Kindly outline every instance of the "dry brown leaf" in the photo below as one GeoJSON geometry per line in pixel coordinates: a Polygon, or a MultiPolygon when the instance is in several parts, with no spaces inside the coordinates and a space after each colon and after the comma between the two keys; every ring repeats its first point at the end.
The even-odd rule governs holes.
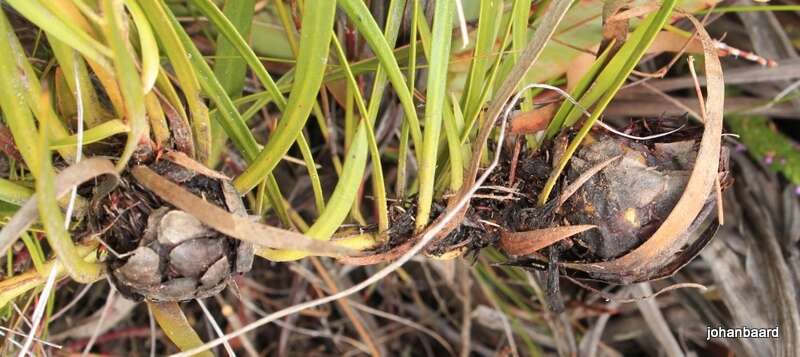
{"type": "Polygon", "coordinates": [[[556,103],[552,103],[533,110],[519,113],[510,120],[510,132],[518,135],[533,134],[545,129],[553,117],[554,117],[559,105],[556,103]]]}
{"type": "Polygon", "coordinates": [[[650,48],[648,48],[647,53],[675,52],[679,52],[683,50],[688,53],[703,53],[703,46],[701,41],[696,37],[689,39],[681,35],[667,31],[661,31],[656,36],[650,48]]]}
{"type": "Polygon", "coordinates": [[[331,81],[324,83],[327,90],[338,104],[343,108],[346,107],[347,99],[346,93],[348,85],[346,80],[339,80],[335,81],[331,81]]]}
{"type": "Polygon", "coordinates": [[[607,20],[609,22],[626,21],[632,18],[636,17],[640,17],[656,10],[660,8],[661,4],[657,2],[653,2],[653,3],[637,6],[627,10],[619,12],[609,17],[607,20]]]}
{"type": "Polygon", "coordinates": [[[547,247],[569,237],[597,227],[593,225],[575,225],[571,226],[554,227],[521,232],[503,232],[500,238],[499,247],[508,254],[512,256],[525,256],[547,247]]]}
{"type": "Polygon", "coordinates": [[[604,49],[609,46],[613,46],[612,53],[613,55],[625,41],[628,35],[629,25],[629,18],[619,16],[626,4],[625,0],[613,0],[607,1],[603,4],[603,17],[602,34],[603,38],[600,47],[604,49]]]}
{"type": "Polygon", "coordinates": [[[169,151],[163,155],[163,157],[179,165],[199,173],[206,176],[222,180],[231,180],[228,177],[218,172],[219,171],[212,170],[205,166],[192,159],[186,154],[182,152],[178,151],[169,151]]]}
{"type": "Polygon", "coordinates": [[[173,105],[161,95],[159,93],[159,101],[169,125],[173,141],[177,150],[191,156],[195,156],[195,146],[190,126],[189,124],[173,105]]]}
{"type": "MultiPolygon", "coordinates": [[[[594,63],[597,56],[591,53],[585,52],[580,52],[570,64],[566,70],[567,88],[567,92],[572,92],[575,87],[589,70],[594,63]]],[[[591,52],[596,53],[600,47],[596,46],[590,49],[591,52]]]]}
{"type": "Polygon", "coordinates": [[[136,166],[130,171],[140,184],[158,195],[161,199],[190,214],[208,226],[226,235],[264,247],[278,249],[299,250],[318,255],[331,256],[341,256],[353,253],[350,249],[341,247],[329,242],[312,239],[302,234],[253,222],[248,218],[229,212],[206,201],[194,195],[180,186],[157,174],[146,166],[136,166]]]}
{"type": "Polygon", "coordinates": [[[4,125],[0,124],[0,151],[4,153],[8,156],[22,163],[23,159],[17,148],[12,135],[11,131],[4,125]]]}

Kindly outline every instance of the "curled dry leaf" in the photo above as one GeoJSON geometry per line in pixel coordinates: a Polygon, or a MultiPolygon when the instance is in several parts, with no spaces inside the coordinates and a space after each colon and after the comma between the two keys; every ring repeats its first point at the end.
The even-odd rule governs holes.
{"type": "Polygon", "coordinates": [[[314,240],[302,234],[254,222],[249,218],[231,213],[211,204],[192,194],[178,185],[159,175],[146,166],[137,166],[132,169],[133,176],[145,187],[157,194],[164,200],[195,217],[206,225],[222,233],[238,239],[262,246],[276,249],[299,250],[319,255],[332,256],[340,256],[354,253],[350,250],[336,245],[329,242],[314,240]]]}
{"type": "Polygon", "coordinates": [[[687,38],[682,35],[667,31],[662,31],[657,34],[652,46],[646,51],[649,53],[674,52],[684,51],[688,53],[703,53],[703,49],[702,42],[695,37],[691,38],[687,38]]]}

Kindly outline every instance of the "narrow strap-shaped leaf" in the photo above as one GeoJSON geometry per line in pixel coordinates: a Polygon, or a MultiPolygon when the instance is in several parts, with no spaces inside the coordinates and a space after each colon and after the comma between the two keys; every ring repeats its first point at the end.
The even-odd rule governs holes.
{"type": "Polygon", "coordinates": [[[336,8],[332,1],[317,2],[307,1],[305,5],[301,34],[300,49],[297,60],[295,79],[289,99],[281,119],[267,144],[255,160],[234,182],[236,187],[241,191],[247,191],[253,188],[271,172],[296,139],[305,125],[322,82],[326,67],[336,8]]]}
{"type": "Polygon", "coordinates": [[[450,188],[452,192],[458,191],[463,183],[463,173],[464,169],[463,160],[463,155],[459,135],[459,131],[456,116],[454,112],[454,107],[457,108],[458,104],[453,96],[451,96],[452,100],[446,100],[446,104],[444,108],[443,118],[445,129],[445,134],[449,152],[450,188]]]}
{"type": "MultiPolygon", "coordinates": [[[[161,2],[154,0],[141,0],[142,9],[153,26],[162,47],[170,61],[181,88],[186,97],[191,114],[191,125],[193,133],[195,150],[193,155],[198,161],[206,163],[211,154],[211,127],[208,109],[200,95],[201,82],[198,77],[202,77],[201,73],[195,72],[189,50],[188,46],[182,41],[180,33],[184,30],[171,25],[167,10],[161,2]]],[[[199,61],[203,61],[201,56],[199,61]]]]}
{"type": "Polygon", "coordinates": [[[220,122],[235,145],[242,153],[246,160],[251,161],[257,156],[259,149],[256,141],[246,124],[242,119],[238,111],[200,52],[172,13],[159,2],[155,0],[139,0],[143,4],[152,4],[152,7],[148,6],[143,7],[151,22],[156,22],[155,17],[147,9],[159,9],[162,16],[166,16],[167,24],[158,21],[156,28],[163,26],[170,26],[178,37],[186,52],[184,57],[188,58],[197,76],[200,80],[200,84],[203,90],[216,106],[222,120],[220,122]]]}
{"type": "MultiPolygon", "coordinates": [[[[422,148],[422,132],[410,89],[408,87],[393,51],[373,17],[362,15],[370,12],[363,0],[339,0],[338,4],[368,43],[383,67],[403,107],[405,116],[409,122],[412,141],[417,149],[422,148]]],[[[417,159],[420,160],[420,153],[417,153],[417,159]]]]}
{"type": "MultiPolygon", "coordinates": [[[[37,72],[33,67],[27,57],[27,55],[21,44],[15,35],[11,34],[8,39],[8,43],[10,50],[9,55],[15,62],[16,68],[18,72],[13,80],[18,81],[23,91],[17,93],[25,97],[27,104],[31,111],[40,123],[47,122],[48,134],[51,138],[59,138],[67,136],[69,134],[62,120],[57,117],[48,91],[44,91],[37,77],[37,72]]],[[[76,149],[74,148],[62,148],[58,150],[60,154],[66,161],[71,162],[75,156],[76,149]]]]}
{"type": "Polygon", "coordinates": [[[17,149],[34,176],[38,178],[38,156],[37,145],[38,131],[31,112],[27,105],[25,96],[20,94],[27,91],[20,79],[17,63],[27,59],[15,57],[11,42],[16,38],[3,10],[0,8],[0,52],[7,55],[0,56],[0,106],[4,115],[4,119],[14,138],[17,149]]]}
{"type": "MultiPolygon", "coordinates": [[[[287,120],[287,102],[278,87],[261,62],[236,28],[210,0],[192,0],[198,7],[220,31],[234,49],[251,68],[256,76],[272,97],[280,110],[284,112],[283,120],[287,120]]],[[[317,207],[321,210],[324,206],[324,199],[318,174],[311,150],[303,133],[299,130],[296,141],[301,151],[311,181],[317,207]]],[[[273,134],[273,138],[280,134],[277,132],[273,134]]],[[[285,151],[292,145],[290,141],[285,151]]],[[[310,103],[317,103],[312,99],[310,103]]],[[[276,166],[278,161],[274,161],[276,166]]],[[[268,174],[272,174],[270,169],[268,174]]]]}
{"type": "Polygon", "coordinates": [[[71,22],[64,22],[55,14],[42,4],[40,0],[7,0],[6,2],[19,12],[27,19],[35,24],[50,35],[55,37],[68,44],[73,48],[92,60],[105,68],[110,69],[111,67],[107,59],[112,55],[112,50],[93,38],[75,24],[71,22]]]}
{"type": "Polygon", "coordinates": [[[106,23],[103,27],[105,35],[111,46],[115,72],[125,104],[126,119],[130,129],[124,150],[117,163],[117,167],[120,171],[124,168],[139,144],[141,139],[146,138],[149,130],[141,81],[133,59],[126,46],[127,40],[124,29],[122,27],[125,22],[123,18],[125,13],[121,0],[102,0],[102,7],[105,14],[106,23]]]}
{"type": "Polygon", "coordinates": [[[2,178],[0,178],[0,201],[11,203],[15,205],[21,205],[26,202],[29,197],[33,194],[33,190],[25,186],[18,184],[13,181],[2,178]]]}
{"type": "MultiPolygon", "coordinates": [[[[626,80],[668,19],[678,0],[668,0],[663,3],[658,11],[647,17],[634,32],[628,41],[624,44],[598,76],[594,86],[584,95],[580,102],[584,108],[595,104],[592,116],[588,118],[576,136],[565,151],[539,195],[538,199],[540,206],[545,203],[558,178],[565,168],[568,161],[575,152],[577,148],[626,80]],[[585,103],[584,99],[590,100],[585,103]]],[[[582,116],[582,109],[575,106],[565,120],[565,124],[571,123],[572,111],[582,116]]]]}
{"type": "Polygon", "coordinates": [[[436,41],[432,41],[431,53],[428,74],[425,115],[425,127],[421,159],[419,171],[419,184],[418,207],[416,218],[416,227],[420,229],[425,227],[429,220],[430,211],[433,199],[434,184],[437,156],[441,133],[443,106],[446,98],[447,72],[450,50],[452,26],[455,5],[452,1],[438,1],[435,8],[433,31],[432,34],[436,41]]]}
{"type": "MultiPolygon", "coordinates": [[[[609,46],[601,55],[596,58],[594,63],[579,81],[570,94],[575,98],[581,98],[586,92],[594,81],[598,74],[606,63],[611,50],[613,46],[609,46]]],[[[548,125],[545,136],[548,140],[556,136],[565,125],[565,120],[567,116],[575,106],[571,101],[565,100],[561,105],[553,118],[548,125]]]]}
{"type": "Polygon", "coordinates": [[[59,197],[56,185],[56,176],[50,158],[50,151],[47,147],[48,138],[45,130],[41,130],[39,136],[40,144],[38,149],[39,153],[39,176],[36,181],[36,198],[40,219],[45,229],[47,241],[66,270],[75,281],[82,283],[90,283],[97,279],[102,273],[102,264],[86,262],[79,253],[68,231],[64,226],[64,217],[56,199],[59,197]]]}
{"type": "MultiPolygon", "coordinates": [[[[339,181],[329,200],[325,210],[305,233],[309,237],[317,239],[329,239],[348,215],[355,196],[359,188],[365,170],[367,157],[367,141],[366,124],[363,120],[358,127],[351,146],[347,153],[348,160],[346,160],[339,181]]],[[[256,253],[260,256],[275,261],[284,261],[295,260],[305,257],[307,253],[299,251],[284,251],[262,249],[256,253]]]]}
{"type": "Polygon", "coordinates": [[[125,0],[125,4],[130,12],[137,29],[141,51],[141,68],[142,66],[141,77],[142,85],[144,93],[148,93],[154,87],[160,67],[158,46],[150,24],[139,5],[135,1],[129,0],[125,0]]]}
{"type": "MultiPolygon", "coordinates": [[[[173,302],[163,303],[147,302],[155,319],[168,338],[182,351],[189,350],[203,345],[203,342],[190,324],[179,305],[173,302]]],[[[195,354],[195,356],[206,357],[214,357],[213,353],[209,351],[205,351],[195,354]]]]}
{"type": "MultiPolygon", "coordinates": [[[[145,96],[145,104],[153,139],[157,147],[169,147],[169,140],[171,136],[170,129],[165,112],[156,91],[150,91],[145,96]]],[[[193,150],[187,150],[189,155],[193,150]]],[[[176,145],[176,147],[181,148],[181,147],[176,145]]]]}
{"type": "MultiPolygon", "coordinates": [[[[252,162],[258,154],[259,146],[237,109],[217,79],[199,51],[173,14],[168,9],[161,7],[169,21],[168,25],[174,29],[187,52],[187,56],[201,81],[201,86],[210,99],[216,104],[221,119],[220,123],[237,148],[241,151],[247,161],[252,162]]],[[[269,175],[267,179],[267,187],[269,198],[281,221],[286,224],[290,222],[279,187],[273,176],[269,175]]],[[[238,192],[245,192],[242,188],[237,187],[238,192]]]]}
{"type": "MultiPolygon", "coordinates": [[[[241,96],[245,83],[247,68],[247,62],[238,56],[238,51],[222,33],[217,35],[215,57],[213,68],[214,73],[229,96],[233,99],[237,99],[241,96]]],[[[225,16],[238,33],[245,39],[249,38],[253,20],[255,0],[226,0],[223,11],[225,16]]],[[[227,136],[219,123],[219,119],[214,118],[211,122],[212,128],[212,151],[208,163],[210,167],[215,167],[222,156],[227,136]]],[[[212,117],[219,114],[209,113],[212,117]]]]}
{"type": "MultiPolygon", "coordinates": [[[[252,67],[266,70],[250,48],[246,39],[249,35],[254,12],[255,0],[226,0],[223,13],[212,3],[205,0],[200,1],[194,1],[195,5],[208,17],[210,22],[221,32],[217,38],[216,59],[213,69],[222,86],[233,99],[239,97],[244,86],[245,77],[248,64],[252,67]]],[[[267,90],[272,96],[281,92],[275,87],[276,91],[267,90]]],[[[265,79],[267,83],[273,82],[271,77],[265,79]]],[[[259,78],[263,77],[264,73],[260,73],[259,78]]]]}
{"type": "Polygon", "coordinates": [[[63,77],[74,97],[75,90],[79,87],[81,91],[81,97],[84,110],[84,120],[88,129],[100,124],[104,119],[101,114],[102,107],[98,99],[97,92],[92,84],[86,64],[82,57],[75,51],[66,44],[54,37],[49,37],[48,39],[54,55],[64,73],[72,73],[77,67],[78,75],[76,79],[74,75],[64,75],[63,77]],[[77,79],[79,86],[75,84],[77,79]]]}
{"type": "MultiPolygon", "coordinates": [[[[463,111],[467,117],[471,117],[475,111],[480,110],[481,104],[479,100],[485,86],[485,76],[487,71],[493,60],[493,56],[486,54],[491,54],[496,44],[496,40],[501,21],[497,20],[502,17],[504,3],[500,1],[482,1],[480,4],[480,11],[477,36],[470,66],[469,74],[463,100],[463,111]]],[[[529,11],[517,11],[526,15],[529,11]]]]}
{"type": "MultiPolygon", "coordinates": [[[[373,191],[378,219],[378,228],[381,233],[389,228],[388,208],[383,174],[383,170],[380,158],[380,153],[374,135],[374,131],[368,116],[368,111],[355,78],[349,71],[347,78],[349,91],[354,93],[353,97],[357,105],[361,119],[360,123],[366,123],[366,128],[368,149],[372,158],[373,191]]],[[[333,38],[337,54],[344,67],[349,68],[344,50],[337,39],[333,38]]],[[[354,196],[349,200],[353,201],[357,198],[354,196]]],[[[354,143],[351,143],[351,149],[354,143]]],[[[364,150],[367,148],[358,148],[364,150]]]]}
{"type": "MultiPolygon", "coordinates": [[[[84,131],[82,143],[85,145],[103,140],[117,134],[129,132],[129,126],[118,119],[112,119],[101,124],[93,128],[84,131]]],[[[50,148],[55,149],[64,147],[75,146],[77,142],[77,135],[71,135],[50,142],[50,148]]]]}

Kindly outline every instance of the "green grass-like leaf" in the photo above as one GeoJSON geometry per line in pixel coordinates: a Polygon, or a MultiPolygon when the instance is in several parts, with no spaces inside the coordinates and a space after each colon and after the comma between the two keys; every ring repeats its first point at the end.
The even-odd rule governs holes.
{"type": "Polygon", "coordinates": [[[171,63],[180,86],[186,98],[191,116],[191,125],[193,133],[195,151],[193,154],[199,162],[207,162],[211,154],[211,129],[208,109],[200,94],[200,84],[199,73],[193,65],[186,44],[182,42],[178,29],[170,25],[169,18],[163,5],[153,0],[140,0],[144,14],[145,13],[159,39],[161,46],[171,63]]]}
{"type": "MultiPolygon", "coordinates": [[[[122,133],[126,133],[130,131],[130,127],[118,119],[112,119],[101,124],[93,128],[84,131],[83,136],[83,144],[86,145],[106,139],[114,135],[122,133]]],[[[77,134],[50,141],[50,148],[54,149],[70,147],[74,147],[77,142],[77,134]]]]}
{"type": "Polygon", "coordinates": [[[2,178],[0,178],[0,201],[11,203],[15,205],[20,206],[28,200],[34,191],[27,187],[19,184],[13,181],[2,178]]]}
{"type": "Polygon", "coordinates": [[[300,51],[298,55],[295,80],[282,117],[270,140],[255,160],[234,182],[235,186],[241,191],[248,191],[269,175],[296,139],[305,125],[322,82],[326,66],[336,4],[307,2],[304,11],[300,51]]]}
{"type": "Polygon", "coordinates": [[[111,68],[108,58],[114,54],[111,49],[97,40],[77,26],[76,22],[64,21],[57,14],[52,12],[38,0],[8,0],[6,2],[28,19],[42,29],[50,36],[56,37],[95,62],[107,69],[111,68]]]}
{"type": "Polygon", "coordinates": [[[446,96],[447,71],[450,53],[451,33],[455,7],[455,3],[448,1],[441,1],[436,3],[432,36],[438,40],[433,42],[431,48],[426,97],[424,137],[419,171],[419,181],[418,208],[416,219],[416,225],[419,230],[428,224],[433,198],[438,146],[440,141],[443,108],[446,96]]]}
{"type": "MultiPolygon", "coordinates": [[[[203,342],[190,323],[177,303],[148,303],[151,313],[168,338],[182,351],[189,350],[201,346],[203,342]]],[[[205,351],[194,355],[200,357],[214,357],[213,353],[209,351],[205,351]]]]}
{"type": "Polygon", "coordinates": [[[16,41],[16,37],[2,9],[0,9],[0,53],[8,54],[0,57],[0,106],[4,115],[4,119],[13,135],[18,150],[34,176],[38,178],[39,158],[37,149],[39,145],[37,141],[38,131],[31,112],[27,104],[25,96],[26,89],[21,80],[17,64],[28,59],[19,57],[12,48],[12,41],[16,41]]]}
{"type": "Polygon", "coordinates": [[[154,86],[160,69],[159,58],[159,49],[151,26],[137,2],[130,0],[125,0],[124,2],[130,13],[137,30],[139,41],[141,57],[141,73],[142,89],[144,93],[148,93],[154,86]]]}
{"type": "MultiPolygon", "coordinates": [[[[417,149],[422,148],[422,132],[414,104],[411,91],[406,83],[391,45],[381,31],[365,4],[362,0],[338,0],[339,5],[370,46],[384,69],[404,109],[405,117],[409,122],[412,141],[417,149]]],[[[417,150],[417,161],[421,160],[421,153],[417,150]]]]}
{"type": "MultiPolygon", "coordinates": [[[[292,112],[287,110],[288,103],[275,83],[258,58],[234,26],[216,6],[208,0],[193,0],[200,10],[209,17],[210,21],[216,26],[229,42],[233,48],[249,66],[270,95],[280,110],[284,111],[284,120],[294,120],[292,116],[286,116],[292,112]]],[[[324,200],[320,182],[311,150],[302,132],[303,123],[295,123],[291,128],[297,131],[295,135],[306,165],[311,180],[317,206],[320,211],[324,208],[324,200]]],[[[271,150],[276,151],[283,150],[283,154],[280,154],[274,162],[273,166],[266,171],[266,175],[270,174],[279,161],[288,150],[292,142],[290,142],[283,147],[276,143],[271,150]]],[[[285,135],[276,130],[272,137],[285,135]]],[[[274,140],[271,140],[265,149],[269,149],[274,140]]],[[[256,182],[250,187],[242,190],[248,190],[255,186],[256,182]]],[[[271,157],[266,153],[262,153],[263,157],[271,157]]],[[[310,102],[316,102],[311,97],[310,102]]],[[[321,70],[324,74],[324,65],[321,70]]],[[[308,118],[308,112],[304,116],[308,118]]]]}
{"type": "Polygon", "coordinates": [[[47,147],[48,139],[46,131],[42,130],[39,135],[38,155],[43,159],[39,161],[39,176],[36,181],[36,196],[40,218],[45,230],[48,243],[73,280],[82,283],[91,283],[102,275],[102,265],[85,261],[73,242],[68,230],[64,225],[64,217],[58,204],[55,185],[55,174],[50,157],[50,151],[47,147]]]}
{"type": "MultiPolygon", "coordinates": [[[[245,83],[247,68],[247,64],[238,54],[237,50],[224,34],[219,34],[216,40],[215,61],[213,66],[214,74],[219,80],[221,85],[232,99],[237,99],[241,96],[245,83]]],[[[223,10],[224,15],[239,34],[244,38],[249,38],[253,20],[255,0],[226,1],[223,10]]],[[[215,167],[225,147],[227,136],[218,122],[219,118],[211,121],[212,129],[212,151],[209,163],[209,167],[215,167]]]]}
{"type": "Polygon", "coordinates": [[[117,170],[124,169],[140,142],[149,133],[149,125],[147,120],[142,85],[134,60],[126,46],[127,40],[124,35],[126,31],[122,27],[125,22],[123,18],[124,10],[121,2],[116,0],[102,0],[103,10],[106,14],[106,21],[103,31],[111,46],[115,72],[125,104],[126,116],[130,129],[124,150],[117,163],[117,170]]]}

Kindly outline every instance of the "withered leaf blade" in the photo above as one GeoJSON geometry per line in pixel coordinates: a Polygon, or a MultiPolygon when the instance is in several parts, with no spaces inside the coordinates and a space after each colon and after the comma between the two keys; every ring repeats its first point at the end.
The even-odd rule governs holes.
{"type": "Polygon", "coordinates": [[[210,169],[207,167],[192,159],[184,153],[179,151],[170,151],[164,154],[164,158],[165,158],[181,166],[192,170],[203,175],[214,178],[222,180],[229,180],[231,179],[218,172],[210,169]]]}
{"type": "Polygon", "coordinates": [[[572,236],[596,227],[593,225],[576,225],[572,226],[553,227],[522,232],[502,232],[499,243],[500,248],[508,254],[514,256],[522,256],[529,255],[535,252],[558,242],[572,236]]]}
{"type": "Polygon", "coordinates": [[[158,195],[161,199],[190,214],[208,226],[222,233],[240,240],[275,249],[299,250],[318,255],[329,256],[342,256],[355,253],[351,250],[325,241],[314,240],[302,234],[253,222],[247,218],[232,214],[192,194],[180,186],[157,174],[146,166],[135,166],[131,171],[133,175],[140,184],[158,195]]]}

